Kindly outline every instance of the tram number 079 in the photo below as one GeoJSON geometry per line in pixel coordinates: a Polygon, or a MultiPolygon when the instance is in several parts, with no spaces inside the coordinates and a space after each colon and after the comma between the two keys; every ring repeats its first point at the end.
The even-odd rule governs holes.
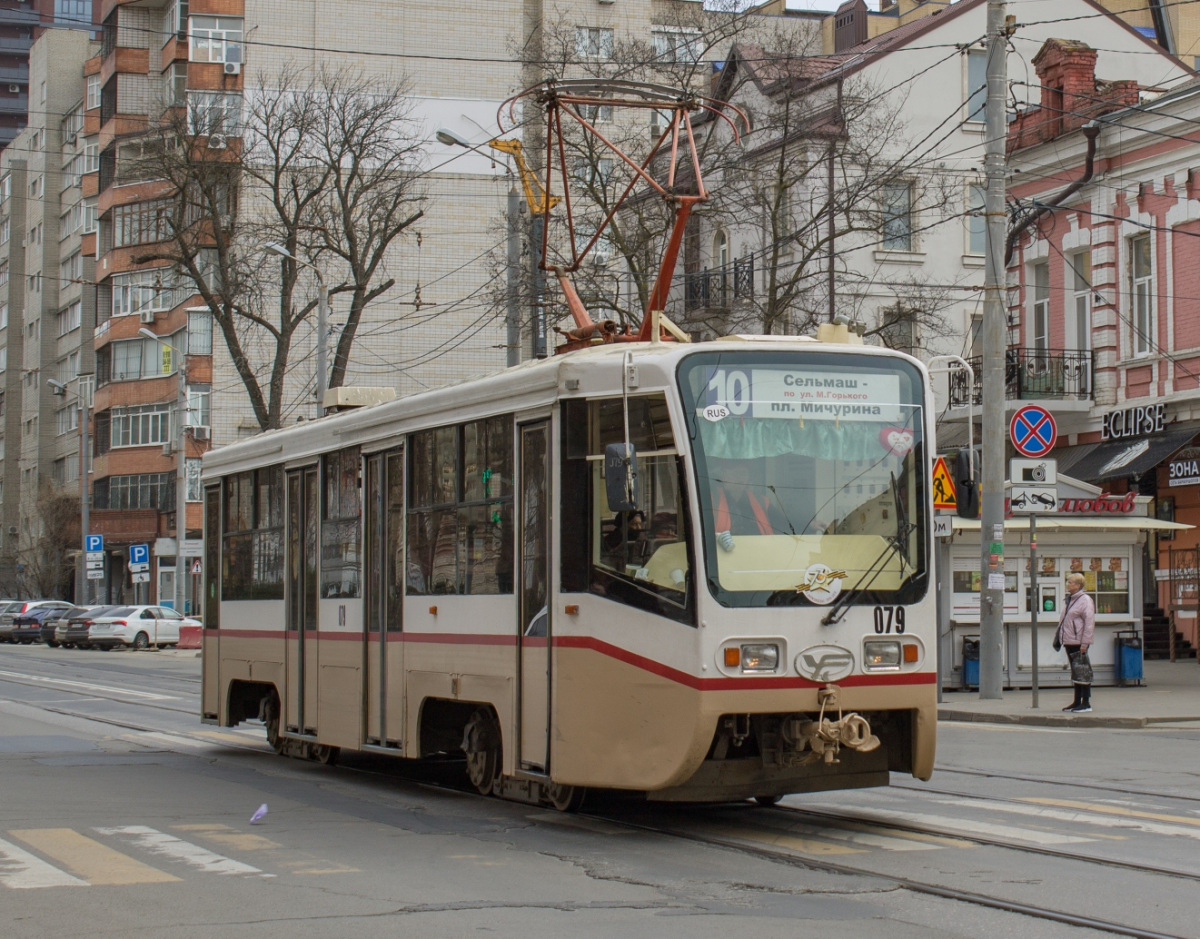
{"type": "Polygon", "coordinates": [[[905,632],[905,610],[903,606],[875,606],[874,611],[874,631],[878,634],[890,633],[894,632],[898,634],[905,632]]]}

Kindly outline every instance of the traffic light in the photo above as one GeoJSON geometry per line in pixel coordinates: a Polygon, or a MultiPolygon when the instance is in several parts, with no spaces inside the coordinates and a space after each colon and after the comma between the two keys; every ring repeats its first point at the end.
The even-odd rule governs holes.
{"type": "Polygon", "coordinates": [[[973,469],[972,451],[964,448],[957,452],[955,460],[955,483],[957,502],[956,512],[959,517],[975,519],[979,517],[980,509],[979,492],[973,469]]]}

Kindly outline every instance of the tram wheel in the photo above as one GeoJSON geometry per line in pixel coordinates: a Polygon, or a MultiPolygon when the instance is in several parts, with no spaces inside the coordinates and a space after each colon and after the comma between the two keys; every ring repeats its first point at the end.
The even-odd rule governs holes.
{"type": "Polygon", "coordinates": [[[271,694],[263,709],[263,721],[266,731],[268,743],[278,755],[283,755],[286,742],[279,733],[280,719],[280,710],[278,697],[271,694]]]}
{"type": "Polygon", "coordinates": [[[492,793],[499,778],[502,761],[502,750],[500,730],[496,721],[489,709],[479,709],[474,712],[465,727],[463,746],[466,757],[466,768],[469,781],[480,793],[488,794],[492,793]]]}
{"type": "Polygon", "coordinates": [[[315,744],[311,746],[309,753],[310,758],[324,765],[331,765],[335,762],[340,751],[338,747],[315,744]]]}
{"type": "Polygon", "coordinates": [[[577,811],[582,805],[586,792],[585,787],[567,786],[552,782],[546,789],[546,796],[553,807],[559,811],[569,813],[577,811]]]}
{"type": "Polygon", "coordinates": [[[765,807],[771,807],[777,804],[782,798],[780,795],[762,795],[754,797],[754,801],[760,806],[765,807]]]}

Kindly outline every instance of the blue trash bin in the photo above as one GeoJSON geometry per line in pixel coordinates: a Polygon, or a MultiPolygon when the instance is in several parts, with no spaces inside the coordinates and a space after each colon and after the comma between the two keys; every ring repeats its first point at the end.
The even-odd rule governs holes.
{"type": "Polygon", "coordinates": [[[964,688],[977,688],[979,684],[979,638],[970,638],[964,637],[962,651],[962,680],[964,688]]]}
{"type": "Polygon", "coordinates": [[[1114,677],[1118,683],[1136,682],[1140,684],[1143,678],[1143,661],[1142,638],[1136,632],[1118,633],[1115,638],[1114,677]]]}

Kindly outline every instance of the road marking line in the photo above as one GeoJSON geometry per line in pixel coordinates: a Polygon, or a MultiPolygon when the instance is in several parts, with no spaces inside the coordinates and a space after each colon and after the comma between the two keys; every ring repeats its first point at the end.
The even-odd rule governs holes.
{"type": "Polygon", "coordinates": [[[1057,800],[1045,798],[1030,798],[1023,801],[1035,804],[1068,808],[1077,808],[1092,812],[1116,815],[1131,818],[1147,819],[1193,826],[1200,826],[1200,819],[1163,813],[1150,812],[1111,805],[1088,803],[1065,800],[1057,800]]]}
{"type": "Polygon", "coordinates": [[[93,886],[177,882],[180,878],[145,864],[70,829],[34,829],[30,830],[14,830],[9,833],[42,853],[60,862],[93,886]]]}
{"type": "Polygon", "coordinates": [[[801,838],[788,835],[759,832],[738,828],[718,828],[714,831],[719,836],[730,839],[771,845],[786,848],[807,854],[823,856],[857,854],[866,853],[865,850],[808,838],[801,838]]]}
{"type": "Polygon", "coordinates": [[[192,833],[197,836],[205,837],[220,844],[223,848],[246,852],[262,850],[279,849],[281,845],[257,834],[241,832],[227,825],[215,825],[196,824],[192,825],[171,825],[174,830],[192,833]]]}
{"type": "Polygon", "coordinates": [[[1183,826],[1164,824],[1118,814],[1100,814],[1102,809],[1091,806],[1079,809],[1058,809],[1029,804],[1003,804],[999,805],[988,803],[986,807],[992,810],[1059,821],[1154,834],[1184,837],[1200,841],[1200,830],[1183,826]]]}
{"type": "MultiPolygon", "coordinates": [[[[886,825],[890,822],[900,821],[927,826],[931,825],[947,830],[952,837],[955,832],[979,834],[1003,840],[1014,840],[1043,845],[1071,844],[1088,842],[1095,839],[1051,832],[1041,832],[977,820],[950,817],[888,809],[884,811],[856,810],[851,814],[861,821],[886,825]]],[[[822,807],[845,815],[846,811],[844,806],[822,805],[822,807]]]]}
{"type": "Polygon", "coordinates": [[[98,833],[105,835],[130,838],[136,845],[152,853],[185,863],[206,873],[247,875],[254,874],[269,877],[273,877],[252,866],[214,853],[198,846],[146,826],[122,826],[109,828],[95,828],[98,833]]]}
{"type": "Polygon", "coordinates": [[[271,749],[261,731],[255,732],[248,732],[244,734],[231,732],[203,731],[196,731],[194,735],[222,742],[231,742],[243,745],[260,745],[265,749],[271,749]]]}
{"type": "Polygon", "coordinates": [[[58,678],[53,678],[0,670],[0,678],[10,678],[20,682],[68,687],[113,694],[117,694],[158,701],[178,700],[177,696],[163,695],[142,691],[58,678]]]}
{"type": "Polygon", "coordinates": [[[28,889],[61,886],[87,886],[87,882],[62,871],[12,843],[0,839],[0,884],[16,889],[28,889]]]}

